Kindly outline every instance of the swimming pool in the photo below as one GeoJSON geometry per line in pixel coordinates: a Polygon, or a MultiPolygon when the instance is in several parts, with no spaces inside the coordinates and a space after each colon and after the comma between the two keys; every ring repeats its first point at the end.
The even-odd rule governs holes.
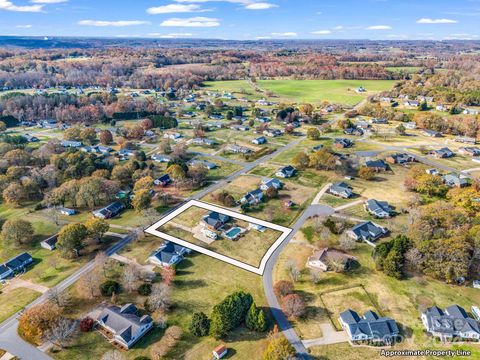
{"type": "Polygon", "coordinates": [[[224,233],[224,234],[228,239],[233,240],[237,238],[240,234],[242,231],[242,229],[238,227],[233,227],[224,233]]]}

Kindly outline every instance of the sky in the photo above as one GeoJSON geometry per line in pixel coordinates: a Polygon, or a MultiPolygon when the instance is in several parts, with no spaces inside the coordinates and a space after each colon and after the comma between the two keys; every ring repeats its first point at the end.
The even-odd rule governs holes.
{"type": "Polygon", "coordinates": [[[152,38],[200,38],[250,40],[269,39],[367,39],[402,40],[412,39],[445,40],[459,39],[480,40],[480,0],[265,0],[50,0],[0,0],[0,35],[37,36],[133,37],[152,38]]]}

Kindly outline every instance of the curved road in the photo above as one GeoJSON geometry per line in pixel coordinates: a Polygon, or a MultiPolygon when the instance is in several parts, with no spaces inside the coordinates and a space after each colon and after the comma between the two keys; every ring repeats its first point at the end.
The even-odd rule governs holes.
{"type": "Polygon", "coordinates": [[[273,289],[273,270],[277,259],[283,249],[290,241],[308,218],[318,215],[319,216],[327,216],[334,213],[334,209],[327,206],[314,204],[309,206],[297,220],[294,224],[290,233],[272,255],[267,262],[263,276],[264,290],[271,311],[280,329],[286,338],[294,347],[298,355],[302,359],[310,359],[307,350],[293,328],[291,327],[290,323],[281,310],[281,308],[273,289]]]}

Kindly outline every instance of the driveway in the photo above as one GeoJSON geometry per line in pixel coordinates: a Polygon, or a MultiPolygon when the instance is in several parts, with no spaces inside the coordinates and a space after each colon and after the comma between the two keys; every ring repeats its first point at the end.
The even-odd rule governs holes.
{"type": "Polygon", "coordinates": [[[24,280],[18,277],[17,277],[13,279],[9,282],[9,283],[2,291],[6,293],[7,293],[12,290],[18,288],[27,288],[38,292],[43,294],[49,290],[49,288],[45,286],[37,284],[35,284],[29,281],[24,280]]]}
{"type": "Polygon", "coordinates": [[[309,348],[313,346],[317,346],[335,344],[339,343],[348,342],[348,334],[344,331],[337,331],[331,323],[320,323],[319,326],[321,330],[323,335],[321,338],[305,340],[301,341],[306,348],[309,348]]]}
{"type": "Polygon", "coordinates": [[[312,206],[314,204],[318,204],[321,198],[325,193],[332,185],[331,183],[328,183],[321,189],[315,197],[312,202],[312,206]]]}

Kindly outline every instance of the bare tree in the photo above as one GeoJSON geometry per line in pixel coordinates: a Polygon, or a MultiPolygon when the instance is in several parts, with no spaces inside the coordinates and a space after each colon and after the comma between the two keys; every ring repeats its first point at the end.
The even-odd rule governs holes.
{"type": "Polygon", "coordinates": [[[423,256],[419,250],[415,248],[412,248],[407,251],[405,255],[405,259],[409,267],[414,270],[418,270],[421,264],[423,256]]]}
{"type": "Polygon", "coordinates": [[[292,280],[294,282],[298,281],[300,277],[300,271],[298,268],[296,261],[292,259],[291,259],[287,261],[285,265],[285,269],[288,274],[292,280]]]}
{"type": "Polygon", "coordinates": [[[313,284],[318,284],[320,282],[321,276],[321,271],[315,269],[311,269],[310,272],[310,278],[313,284]]]}
{"type": "Polygon", "coordinates": [[[339,241],[339,245],[341,249],[346,251],[355,249],[357,245],[356,240],[349,236],[345,233],[344,233],[340,236],[339,241]]]}
{"type": "Polygon", "coordinates": [[[88,272],[81,277],[78,283],[78,286],[81,290],[84,293],[91,299],[92,299],[100,295],[99,286],[102,280],[102,277],[97,268],[88,272]]]}
{"type": "Polygon", "coordinates": [[[108,263],[109,259],[107,255],[103,252],[101,251],[100,253],[99,251],[95,257],[95,263],[102,268],[105,277],[108,269],[108,263]]]}
{"type": "Polygon", "coordinates": [[[73,320],[61,317],[59,319],[53,326],[45,335],[46,340],[51,342],[56,345],[62,349],[70,342],[71,342],[77,333],[77,323],[73,320]]]}
{"type": "Polygon", "coordinates": [[[124,288],[129,292],[131,292],[137,288],[137,283],[141,276],[138,266],[134,264],[127,264],[129,265],[125,266],[124,271],[122,277],[122,283],[124,288]]]}
{"type": "Polygon", "coordinates": [[[148,299],[148,304],[149,308],[153,311],[160,310],[164,311],[168,309],[171,305],[171,295],[170,288],[166,285],[162,283],[152,285],[152,291],[148,299]]]}
{"type": "Polygon", "coordinates": [[[68,294],[65,292],[60,291],[57,287],[51,287],[47,292],[47,297],[51,302],[55,304],[59,307],[65,307],[68,303],[70,299],[68,294]]]}
{"type": "Polygon", "coordinates": [[[101,360],[127,360],[127,359],[120,351],[116,350],[110,350],[102,356],[101,360]]]}
{"type": "Polygon", "coordinates": [[[152,224],[158,220],[159,219],[159,215],[158,211],[153,208],[149,207],[150,208],[145,209],[142,211],[142,215],[148,220],[148,224],[152,224]]]}
{"type": "Polygon", "coordinates": [[[60,214],[56,206],[49,206],[45,211],[46,216],[53,222],[54,222],[56,226],[59,226],[60,224],[59,222],[60,218],[60,214]]]}

